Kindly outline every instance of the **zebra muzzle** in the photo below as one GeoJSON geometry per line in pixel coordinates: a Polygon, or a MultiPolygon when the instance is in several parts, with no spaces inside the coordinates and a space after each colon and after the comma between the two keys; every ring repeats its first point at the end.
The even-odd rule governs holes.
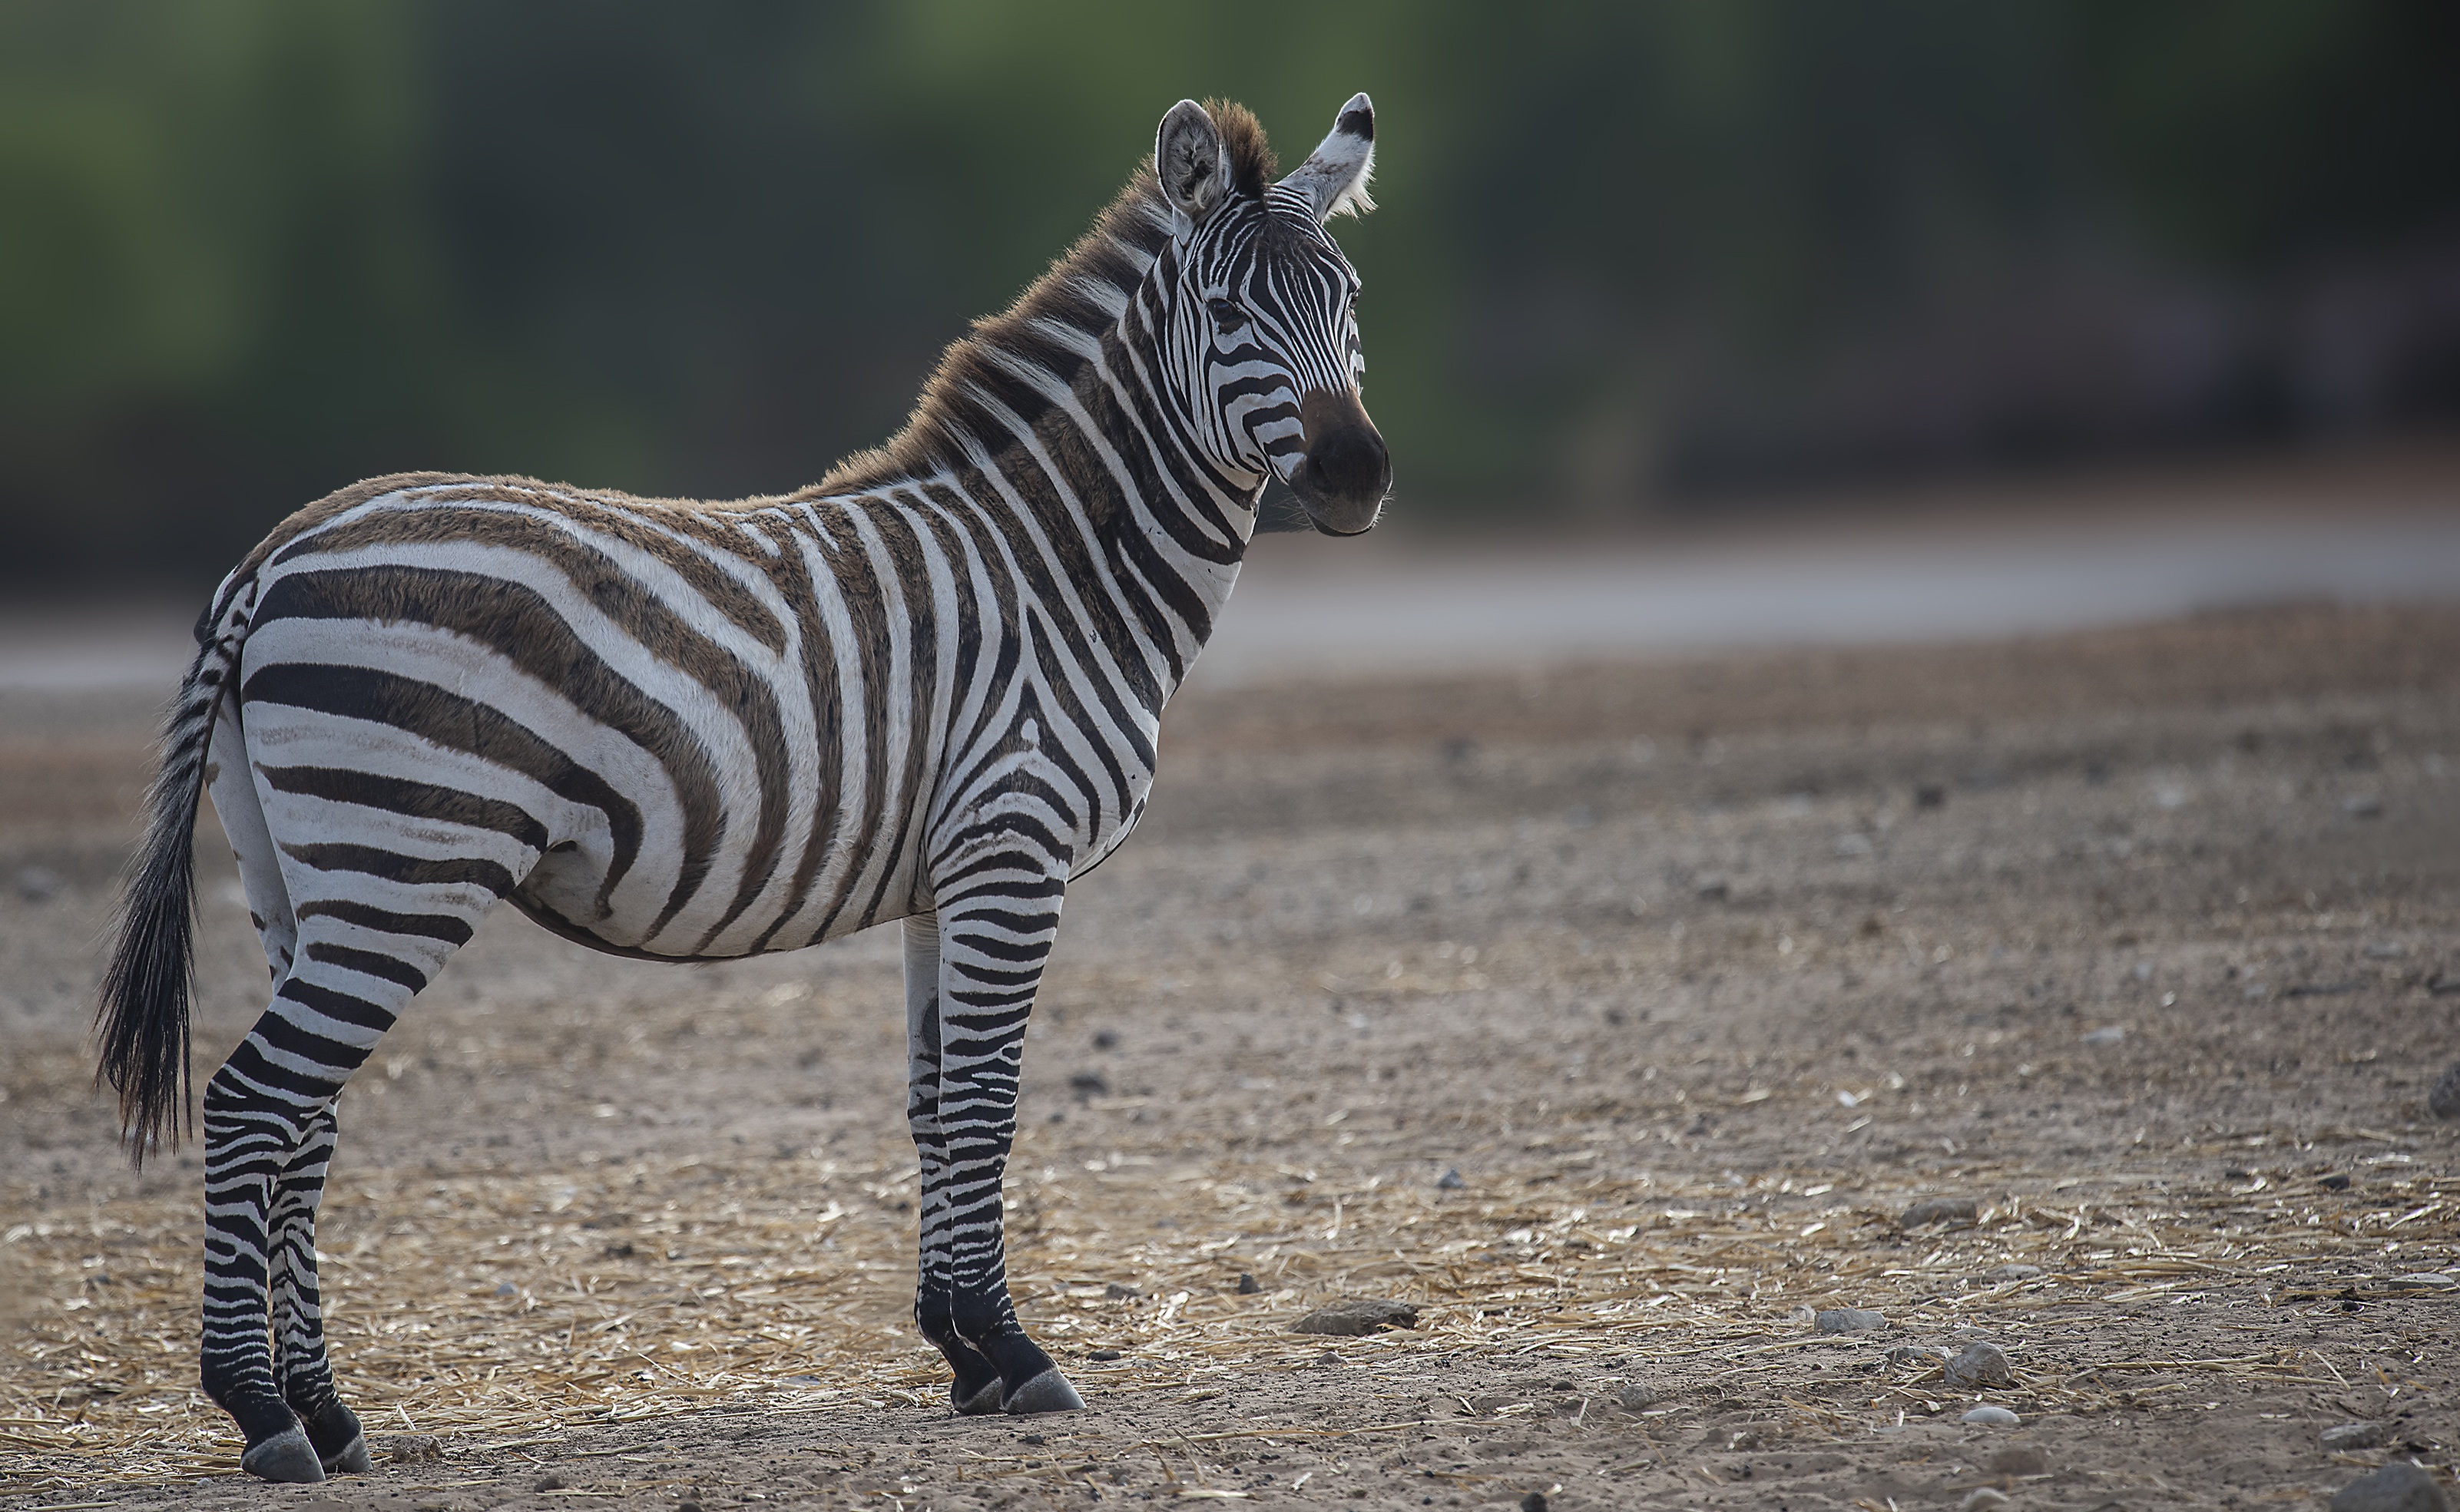
{"type": "Polygon", "coordinates": [[[1391,485],[1389,450],[1365,410],[1354,388],[1341,393],[1323,391],[1308,394],[1302,403],[1301,417],[1304,437],[1304,457],[1291,474],[1290,483],[1319,533],[1339,536],[1359,535],[1373,526],[1391,485]]]}

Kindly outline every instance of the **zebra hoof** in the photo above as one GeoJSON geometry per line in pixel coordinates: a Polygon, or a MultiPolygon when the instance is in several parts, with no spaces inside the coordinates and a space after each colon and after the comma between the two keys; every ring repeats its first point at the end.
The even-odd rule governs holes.
{"type": "Polygon", "coordinates": [[[326,1480],[325,1464],[303,1430],[295,1426],[246,1448],[240,1460],[243,1471],[259,1479],[277,1483],[318,1483],[326,1480]]]}
{"type": "Polygon", "coordinates": [[[961,1387],[953,1381],[949,1389],[953,1410],[960,1416],[980,1416],[999,1413],[1004,1407],[1004,1382],[994,1376],[969,1396],[959,1396],[961,1387]]]}
{"type": "Polygon", "coordinates": [[[338,1401],[329,1401],[320,1410],[306,1416],[303,1425],[327,1475],[368,1473],[371,1468],[371,1455],[357,1418],[347,1406],[338,1401]]]}
{"type": "Polygon", "coordinates": [[[1004,1404],[1005,1413],[1017,1416],[1082,1410],[1086,1405],[1082,1396],[1054,1366],[1034,1376],[1007,1396],[1004,1404]]]}
{"type": "Polygon", "coordinates": [[[370,1473],[371,1466],[371,1458],[364,1435],[354,1435],[350,1441],[334,1454],[320,1457],[321,1465],[327,1475],[346,1474],[354,1475],[370,1473]]]}

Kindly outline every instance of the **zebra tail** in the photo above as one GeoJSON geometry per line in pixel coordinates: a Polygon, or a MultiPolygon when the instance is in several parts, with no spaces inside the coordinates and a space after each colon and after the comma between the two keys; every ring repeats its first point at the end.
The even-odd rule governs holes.
{"type": "Polygon", "coordinates": [[[207,771],[213,724],[237,657],[238,626],[227,637],[205,638],[166,720],[160,769],[149,791],[147,827],[141,849],[126,875],[114,922],[115,945],[100,989],[96,1021],[99,1043],[97,1084],[107,1082],[118,1094],[122,1134],[132,1166],[139,1166],[152,1146],[177,1149],[183,1131],[194,1127],[192,1077],[189,1068],[191,998],[194,987],[193,933],[197,915],[193,861],[194,828],[207,771]]]}

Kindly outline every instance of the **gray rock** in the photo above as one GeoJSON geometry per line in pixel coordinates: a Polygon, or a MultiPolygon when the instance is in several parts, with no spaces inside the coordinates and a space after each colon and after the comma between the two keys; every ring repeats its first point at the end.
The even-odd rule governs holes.
{"type": "Polygon", "coordinates": [[[2385,1427],[2379,1422],[2360,1421],[2341,1424],[2322,1430],[2319,1441],[2326,1451],[2338,1453],[2378,1447],[2384,1442],[2385,1427]]]}
{"type": "Polygon", "coordinates": [[[2387,1289],[2399,1291],[2423,1292],[2449,1290],[2460,1285],[2460,1278],[2447,1272],[2422,1271],[2396,1275],[2383,1283],[2387,1289]]]}
{"type": "Polygon", "coordinates": [[[44,902],[54,896],[63,889],[63,880],[56,872],[39,865],[26,865],[14,873],[13,883],[17,892],[27,902],[44,902]]]}
{"type": "Polygon", "coordinates": [[[1440,1190],[1457,1190],[1465,1187],[1466,1183],[1456,1166],[1447,1169],[1435,1184],[1440,1190]]]}
{"type": "Polygon", "coordinates": [[[2427,1102],[2428,1111],[2437,1118],[2447,1120],[2460,1120],[2460,1063],[2454,1063],[2436,1082],[2429,1093],[2427,1102]]]}
{"type": "Polygon", "coordinates": [[[1933,1366],[1944,1366],[1950,1357],[1948,1352],[1936,1346],[1920,1345],[1899,1345],[1890,1350],[1886,1357],[1888,1364],[1896,1366],[1913,1365],[1933,1366]]]}
{"type": "Polygon", "coordinates": [[[1143,1294],[1139,1288],[1117,1282],[1113,1282],[1106,1285],[1105,1295],[1108,1300],[1131,1300],[1140,1298],[1143,1294]]]}
{"type": "Polygon", "coordinates": [[[2383,798],[2377,794],[2353,794],[2343,798],[2340,804],[2341,812],[2348,817],[2368,819],[2381,817],[2385,807],[2383,798]]]}
{"type": "Polygon", "coordinates": [[[2083,1044],[2099,1048],[2112,1047],[2122,1042],[2127,1035],[2124,1025],[2107,1025],[2085,1033],[2080,1039],[2083,1044]]]}
{"type": "Polygon", "coordinates": [[[2008,1385],[2012,1379],[2005,1353],[1996,1344],[1978,1341],[1968,1345],[1945,1364],[1944,1373],[1949,1385],[1957,1387],[2003,1387],[2008,1385]]]}
{"type": "Polygon", "coordinates": [[[410,1434],[392,1439],[388,1459],[394,1464],[421,1464],[441,1462],[446,1457],[442,1440],[435,1435],[410,1434]]]}
{"type": "Polygon", "coordinates": [[[1259,1294],[1264,1290],[1251,1273],[1241,1271],[1236,1290],[1238,1294],[1244,1295],[1259,1294]]]}
{"type": "Polygon", "coordinates": [[[1979,1221],[1979,1205],[1973,1198],[1933,1198],[1914,1203],[1899,1215],[1899,1227],[1910,1228],[1943,1223],[1969,1224],[1979,1221]]]}
{"type": "Polygon", "coordinates": [[[1964,1424],[1985,1426],[2012,1427],[2021,1425],[2021,1419],[2017,1414],[2005,1408],[1994,1405],[1981,1405],[1973,1408],[1964,1413],[1959,1420],[1964,1424]]]}
{"type": "Polygon", "coordinates": [[[1347,1299],[1313,1311],[1292,1326],[1292,1332],[1341,1336],[1364,1336],[1390,1327],[1416,1328],[1419,1311],[1414,1305],[1385,1299],[1347,1299]]]}
{"type": "Polygon", "coordinates": [[[2004,1283],[2021,1281],[2038,1278],[2046,1273],[2043,1268],[2022,1263],[2002,1264],[1985,1272],[1983,1278],[1992,1283],[2004,1283]]]}
{"type": "Polygon", "coordinates": [[[1868,1332],[1885,1328],[1888,1322],[1882,1313],[1865,1309],[1846,1308],[1824,1310],[1815,1312],[1813,1321],[1814,1332],[1830,1334],[1868,1332]]]}
{"type": "Polygon", "coordinates": [[[2449,1512],[2449,1502],[2430,1473],[2412,1461],[2399,1460],[2355,1480],[2330,1498],[2330,1512],[2449,1512]]]}
{"type": "Polygon", "coordinates": [[[1986,1460],[1984,1468],[1991,1474],[2024,1477],[2046,1474],[2049,1468],[2046,1454],[2040,1447],[2018,1444],[1999,1449],[1986,1460]]]}
{"type": "Polygon", "coordinates": [[[1631,1382],[1621,1386],[1616,1398],[1620,1405],[1628,1410],[1639,1411],[1654,1405],[1662,1398],[1655,1388],[1644,1382],[1631,1382]]]}
{"type": "Polygon", "coordinates": [[[1960,1512],[1994,1512],[2012,1505],[2012,1499],[1991,1487],[1981,1487],[1973,1490],[1960,1502],[1960,1512]]]}

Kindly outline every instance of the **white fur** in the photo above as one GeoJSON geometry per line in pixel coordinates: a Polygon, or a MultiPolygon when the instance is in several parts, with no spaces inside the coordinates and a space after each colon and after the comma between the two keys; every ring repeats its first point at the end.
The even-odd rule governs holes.
{"type": "MultiPolygon", "coordinates": [[[[1337,126],[1308,158],[1282,180],[1282,186],[1303,193],[1313,206],[1320,222],[1337,214],[1361,214],[1375,208],[1367,188],[1372,174],[1374,147],[1372,137],[1360,137],[1337,126]]],[[[1336,116],[1336,121],[1352,111],[1365,111],[1372,120],[1372,103],[1364,92],[1352,97],[1336,116]]]]}

